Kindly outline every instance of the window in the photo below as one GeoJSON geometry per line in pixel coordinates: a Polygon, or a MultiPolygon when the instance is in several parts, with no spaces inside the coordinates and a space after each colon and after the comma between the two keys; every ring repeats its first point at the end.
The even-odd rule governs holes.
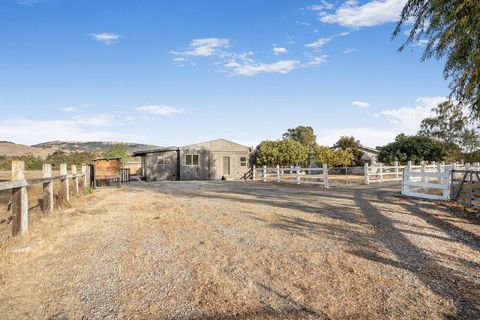
{"type": "Polygon", "coordinates": [[[247,165],[247,158],[245,157],[240,157],[240,166],[242,167],[246,167],[247,165]]]}
{"type": "Polygon", "coordinates": [[[189,154],[185,155],[185,165],[190,166],[198,166],[199,164],[199,155],[196,155],[189,154]]]}
{"type": "Polygon", "coordinates": [[[167,157],[166,159],[162,156],[158,156],[157,159],[157,164],[160,165],[169,165],[170,163],[170,161],[167,157]]]}

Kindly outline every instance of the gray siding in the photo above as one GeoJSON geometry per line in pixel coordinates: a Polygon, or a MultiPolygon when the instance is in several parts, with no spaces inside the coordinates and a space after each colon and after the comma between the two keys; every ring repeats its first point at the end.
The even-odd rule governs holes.
{"type": "Polygon", "coordinates": [[[161,152],[151,153],[147,154],[144,158],[145,168],[146,168],[145,173],[148,181],[165,180],[177,180],[177,151],[168,151],[166,152],[161,152]],[[160,160],[159,162],[159,157],[162,157],[163,161],[162,165],[160,160]]]}

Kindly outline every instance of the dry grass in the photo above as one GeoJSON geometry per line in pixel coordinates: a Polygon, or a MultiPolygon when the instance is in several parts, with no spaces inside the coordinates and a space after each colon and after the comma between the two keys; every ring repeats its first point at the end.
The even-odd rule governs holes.
{"type": "Polygon", "coordinates": [[[0,313],[5,319],[84,318],[88,319],[123,318],[227,319],[240,318],[324,319],[331,318],[410,319],[479,318],[480,290],[479,225],[472,215],[438,204],[398,197],[387,188],[321,189],[258,183],[216,182],[165,182],[161,183],[136,183],[127,188],[104,189],[78,201],[75,214],[56,214],[38,222],[27,236],[13,240],[1,249],[0,313]],[[36,241],[43,241],[27,253],[13,256],[10,249],[36,241]]]}

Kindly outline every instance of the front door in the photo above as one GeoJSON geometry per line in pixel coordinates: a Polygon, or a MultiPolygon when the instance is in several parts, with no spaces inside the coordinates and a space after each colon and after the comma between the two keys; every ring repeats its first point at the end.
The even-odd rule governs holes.
{"type": "Polygon", "coordinates": [[[230,157],[223,157],[223,175],[227,175],[226,176],[230,175],[230,157]]]}

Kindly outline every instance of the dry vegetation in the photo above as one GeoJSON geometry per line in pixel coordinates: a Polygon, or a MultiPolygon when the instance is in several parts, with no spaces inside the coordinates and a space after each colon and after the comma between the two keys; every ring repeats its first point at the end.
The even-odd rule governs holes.
{"type": "Polygon", "coordinates": [[[480,226],[472,215],[434,203],[397,197],[389,188],[370,187],[324,190],[320,188],[259,183],[217,182],[161,182],[155,183],[135,183],[127,187],[103,189],[92,195],[77,200],[75,213],[57,213],[36,223],[29,234],[5,244],[1,250],[0,314],[6,319],[102,319],[125,318],[225,319],[242,318],[325,319],[332,318],[409,319],[480,318],[480,226]],[[32,243],[37,244],[27,253],[12,255],[11,250],[32,243]]]}

